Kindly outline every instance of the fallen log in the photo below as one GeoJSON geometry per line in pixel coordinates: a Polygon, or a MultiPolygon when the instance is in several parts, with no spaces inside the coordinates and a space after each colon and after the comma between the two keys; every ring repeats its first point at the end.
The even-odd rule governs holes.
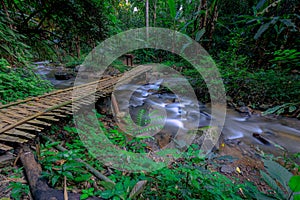
{"type": "MultiPolygon", "coordinates": [[[[35,200],[64,200],[64,191],[62,190],[57,190],[49,187],[47,183],[47,180],[41,177],[42,170],[41,166],[37,162],[32,152],[28,146],[23,146],[23,147],[20,151],[20,159],[23,165],[30,188],[32,194],[35,200]]],[[[80,194],[79,194],[68,192],[68,200],[79,200],[80,198],[80,194]]],[[[98,200],[102,198],[92,197],[87,199],[91,200],[98,200]]]]}

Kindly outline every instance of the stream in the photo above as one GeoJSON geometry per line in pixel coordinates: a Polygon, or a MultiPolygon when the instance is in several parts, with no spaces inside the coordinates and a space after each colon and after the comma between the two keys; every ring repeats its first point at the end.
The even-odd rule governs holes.
{"type": "MultiPolygon", "coordinates": [[[[60,66],[52,66],[48,64],[50,64],[49,61],[40,61],[42,62],[37,62],[33,63],[35,67],[35,73],[40,75],[42,78],[47,80],[51,82],[51,83],[55,89],[62,89],[70,87],[72,87],[74,83],[75,79],[75,77],[71,77],[70,79],[66,80],[56,80],[55,77],[55,72],[60,71],[62,71],[63,68],[60,66]]],[[[70,70],[67,70],[68,73],[74,73],[70,70]]]]}
{"type": "MultiPolygon", "coordinates": [[[[205,105],[198,102],[194,102],[187,98],[179,98],[174,94],[167,91],[161,90],[161,85],[164,80],[157,80],[155,83],[141,85],[123,84],[114,89],[118,97],[118,104],[121,110],[128,110],[133,121],[141,123],[145,126],[149,122],[149,118],[154,118],[159,119],[159,114],[152,114],[153,110],[164,110],[166,116],[164,120],[164,124],[160,133],[167,134],[173,134],[180,130],[184,132],[188,130],[191,122],[198,121],[197,127],[203,127],[208,126],[212,118],[209,105],[205,105]],[[130,99],[119,98],[131,94],[130,99]],[[141,116],[141,111],[145,112],[141,116]]],[[[250,145],[256,145],[263,150],[274,154],[278,153],[279,148],[284,149],[290,153],[295,153],[300,152],[300,125],[299,120],[291,118],[282,117],[278,118],[264,117],[259,114],[247,115],[238,112],[233,109],[227,108],[225,124],[222,130],[222,135],[225,140],[239,139],[250,145]]],[[[36,67],[36,73],[48,80],[58,89],[72,87],[75,77],[68,80],[55,80],[54,73],[59,68],[48,66],[43,62],[35,63],[36,67]]]]}

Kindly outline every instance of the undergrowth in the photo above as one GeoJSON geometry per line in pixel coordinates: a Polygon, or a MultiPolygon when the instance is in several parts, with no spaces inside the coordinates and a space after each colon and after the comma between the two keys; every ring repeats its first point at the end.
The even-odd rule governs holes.
{"type": "MultiPolygon", "coordinates": [[[[94,154],[87,150],[85,145],[76,133],[84,134],[70,124],[63,128],[73,139],[66,143],[67,152],[59,152],[53,148],[62,142],[57,141],[53,143],[49,142],[41,146],[41,157],[40,161],[43,167],[43,176],[46,177],[51,185],[59,188],[63,187],[63,178],[67,178],[68,190],[76,189],[82,192],[81,199],[87,198],[91,196],[97,196],[106,199],[130,199],[134,197],[138,199],[246,199],[275,198],[279,199],[282,197],[293,197],[297,200],[298,182],[298,177],[291,179],[292,175],[284,168],[266,160],[267,172],[261,172],[264,179],[277,192],[272,195],[267,196],[259,191],[257,187],[250,182],[241,182],[237,179],[230,179],[218,172],[212,171],[206,168],[207,164],[211,158],[204,156],[199,149],[198,145],[192,145],[179,157],[173,160],[166,166],[157,170],[146,172],[142,172],[130,173],[112,168],[97,159],[94,154]],[[108,175],[109,178],[117,184],[114,185],[104,181],[98,180],[79,163],[75,159],[80,158],[96,169],[108,175]],[[285,189],[290,193],[281,193],[276,186],[271,184],[270,180],[273,178],[280,181],[277,176],[285,176],[285,189]],[[274,178],[274,173],[282,173],[275,176],[274,178]],[[284,173],[290,175],[286,177],[284,173]],[[277,168],[272,167],[276,165],[277,168]]],[[[110,129],[105,129],[102,134],[105,134],[113,144],[127,151],[147,153],[146,145],[142,139],[128,139],[126,135],[119,130],[114,128],[110,129]]],[[[99,125],[103,128],[105,127],[103,123],[99,121],[99,125]]],[[[97,114],[98,119],[104,116],[97,114]]]]}
{"type": "Polygon", "coordinates": [[[52,90],[52,86],[49,82],[42,79],[32,71],[31,67],[12,68],[8,62],[4,58],[0,58],[0,103],[4,104],[26,98],[32,96],[37,96],[43,94],[52,90]]]}

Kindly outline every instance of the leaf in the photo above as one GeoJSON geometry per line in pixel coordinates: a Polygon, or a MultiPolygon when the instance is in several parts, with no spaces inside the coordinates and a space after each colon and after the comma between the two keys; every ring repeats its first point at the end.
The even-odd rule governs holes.
{"type": "Polygon", "coordinates": [[[87,194],[83,194],[80,196],[80,200],[83,200],[88,198],[90,196],[87,194]]]}
{"type": "Polygon", "coordinates": [[[261,25],[261,26],[255,35],[254,38],[256,40],[268,29],[271,23],[269,21],[268,23],[261,25]]]}
{"type": "Polygon", "coordinates": [[[286,169],[279,164],[271,160],[263,160],[264,162],[264,164],[267,169],[267,171],[273,179],[277,180],[287,191],[289,191],[288,184],[288,183],[293,175],[286,169]]]}
{"type": "Polygon", "coordinates": [[[168,2],[170,13],[172,18],[175,19],[176,14],[175,1],[173,0],[168,0],[168,2]]]}
{"type": "Polygon", "coordinates": [[[133,188],[129,196],[129,198],[133,199],[134,198],[141,193],[144,189],[147,183],[147,180],[142,180],[144,181],[140,181],[137,183],[136,184],[133,188]]]}
{"type": "Polygon", "coordinates": [[[260,0],[256,6],[256,10],[258,10],[265,4],[266,0],[260,0]]]}
{"type": "Polygon", "coordinates": [[[263,115],[273,114],[274,113],[278,110],[284,106],[280,105],[278,106],[276,106],[272,108],[267,109],[264,113],[263,111],[263,115]]]}
{"type": "Polygon", "coordinates": [[[196,41],[199,42],[201,38],[205,33],[205,28],[203,28],[197,32],[195,38],[196,41]]]}
{"type": "Polygon", "coordinates": [[[59,178],[60,177],[56,175],[52,177],[51,182],[52,186],[54,186],[57,182],[59,178]]]}
{"type": "Polygon", "coordinates": [[[289,112],[292,113],[293,112],[297,109],[296,106],[290,106],[289,108],[289,112]]]}
{"type": "Polygon", "coordinates": [[[300,176],[295,176],[291,177],[291,178],[288,184],[290,188],[293,192],[300,192],[300,176]]]}
{"type": "Polygon", "coordinates": [[[103,191],[101,194],[101,197],[105,199],[109,199],[110,198],[114,195],[113,191],[109,190],[105,190],[107,191],[103,191]]]}
{"type": "Polygon", "coordinates": [[[91,176],[91,174],[83,174],[75,178],[76,183],[77,182],[81,182],[89,180],[91,176]]]}
{"type": "Polygon", "coordinates": [[[114,188],[114,184],[110,182],[102,181],[100,181],[100,183],[105,189],[112,190],[114,188]]]}
{"type": "Polygon", "coordinates": [[[262,25],[261,26],[255,35],[254,38],[256,40],[271,26],[269,25],[273,25],[278,21],[279,17],[273,17],[271,21],[262,25]]]}
{"type": "Polygon", "coordinates": [[[267,174],[263,171],[260,171],[260,173],[264,181],[273,189],[282,197],[284,197],[285,196],[283,191],[282,190],[272,178],[267,174]]]}
{"type": "Polygon", "coordinates": [[[283,113],[284,113],[284,108],[279,108],[281,109],[277,110],[276,114],[279,115],[283,113]]]}
{"type": "Polygon", "coordinates": [[[295,30],[297,26],[290,20],[292,19],[281,19],[280,21],[288,27],[293,27],[295,30]]]}
{"type": "Polygon", "coordinates": [[[300,194],[295,195],[293,196],[294,200],[300,200],[300,194]]]}
{"type": "Polygon", "coordinates": [[[256,199],[261,200],[274,200],[274,198],[273,197],[269,197],[266,195],[262,193],[257,193],[259,192],[256,193],[255,191],[255,195],[254,195],[256,199]]]}

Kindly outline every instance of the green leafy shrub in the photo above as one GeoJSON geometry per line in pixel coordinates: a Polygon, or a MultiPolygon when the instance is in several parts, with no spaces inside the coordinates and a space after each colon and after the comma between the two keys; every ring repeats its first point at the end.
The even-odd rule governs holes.
{"type": "Polygon", "coordinates": [[[23,196],[24,195],[29,194],[30,190],[29,191],[29,186],[25,184],[18,182],[12,182],[8,185],[10,186],[8,187],[12,189],[11,193],[11,197],[15,199],[16,200],[21,200],[23,196]]]}
{"type": "MultiPolygon", "coordinates": [[[[11,197],[16,200],[20,200],[23,199],[24,196],[29,194],[30,190],[29,191],[29,187],[27,184],[20,182],[15,182],[11,181],[8,186],[8,188],[12,189],[11,192],[11,197]]],[[[23,168],[12,168],[12,170],[10,173],[10,178],[15,179],[22,179],[23,175],[23,168]]]]}
{"type": "Polygon", "coordinates": [[[32,56],[29,46],[22,41],[26,41],[26,37],[15,30],[12,27],[13,22],[9,19],[7,17],[4,13],[5,12],[1,12],[0,15],[0,52],[1,58],[3,58],[9,61],[9,63],[13,64],[17,64],[21,65],[25,64],[28,59],[33,57],[32,56]]]}
{"type": "Polygon", "coordinates": [[[33,72],[31,68],[27,67],[12,69],[9,64],[3,57],[0,61],[0,102],[4,104],[10,102],[15,101],[19,99],[24,99],[31,96],[35,96],[43,94],[52,90],[52,86],[49,82],[42,79],[37,75],[33,72]]]}
{"type": "Polygon", "coordinates": [[[84,164],[80,163],[75,159],[84,157],[84,154],[80,153],[85,150],[82,148],[75,150],[70,150],[67,152],[58,152],[51,150],[52,147],[57,145],[59,142],[52,143],[48,142],[40,147],[42,147],[41,155],[41,161],[40,161],[43,166],[44,170],[42,175],[47,178],[48,178],[52,186],[54,186],[63,181],[65,176],[69,182],[82,182],[90,180],[91,174],[87,172],[84,168],[84,164]]]}

